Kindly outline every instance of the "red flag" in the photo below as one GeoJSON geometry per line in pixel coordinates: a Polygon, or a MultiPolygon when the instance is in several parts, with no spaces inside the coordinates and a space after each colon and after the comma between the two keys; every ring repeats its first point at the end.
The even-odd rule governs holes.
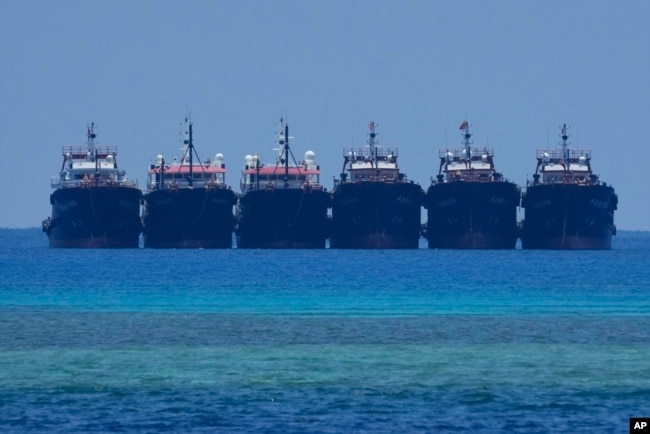
{"type": "Polygon", "coordinates": [[[460,125],[459,129],[462,130],[466,130],[468,127],[468,123],[466,120],[460,125]]]}

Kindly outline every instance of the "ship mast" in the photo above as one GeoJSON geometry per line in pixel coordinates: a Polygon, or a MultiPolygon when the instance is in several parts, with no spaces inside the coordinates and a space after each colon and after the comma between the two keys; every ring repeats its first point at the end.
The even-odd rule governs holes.
{"type": "Polygon", "coordinates": [[[255,157],[256,179],[256,189],[259,190],[260,186],[260,166],[259,157],[256,152],[255,157]]]}
{"type": "Polygon", "coordinates": [[[463,139],[465,140],[463,141],[465,153],[466,158],[469,163],[469,168],[471,168],[471,146],[472,142],[470,141],[471,135],[471,133],[469,133],[469,125],[467,121],[466,120],[461,124],[460,129],[464,131],[463,139]]]}
{"type": "MultiPolygon", "coordinates": [[[[198,160],[200,161],[200,158],[194,147],[193,142],[193,125],[191,121],[186,116],[185,122],[188,127],[186,134],[187,139],[183,142],[186,147],[183,157],[181,161],[181,166],[185,161],[189,153],[189,169],[188,186],[192,187],[194,179],[193,174],[194,167],[193,166],[193,158],[195,154],[198,160]]],[[[205,172],[203,165],[200,165],[202,171],[205,172]]]]}
{"type": "MultiPolygon", "coordinates": [[[[192,130],[193,126],[191,120],[189,123],[189,139],[187,143],[188,147],[189,155],[189,175],[188,184],[191,188],[193,185],[193,154],[194,152],[193,145],[192,130]]],[[[186,123],[188,121],[187,117],[186,119],[186,123]]]]}
{"type": "Polygon", "coordinates": [[[289,167],[289,144],[288,123],[284,123],[284,121],[281,117],[281,132],[280,137],[279,144],[282,145],[281,162],[284,161],[285,175],[285,183],[288,179],[289,167]]]}
{"type": "Polygon", "coordinates": [[[96,176],[98,179],[100,170],[99,166],[99,162],[97,158],[97,153],[95,143],[96,134],[94,132],[94,122],[91,122],[90,126],[88,126],[87,133],[87,144],[90,161],[95,163],[96,176]]]}
{"type": "Polygon", "coordinates": [[[564,163],[568,169],[569,159],[568,141],[567,125],[563,124],[561,127],[562,148],[562,152],[564,163]]]}
{"type": "Polygon", "coordinates": [[[95,146],[94,139],[96,138],[96,134],[94,132],[94,122],[90,122],[92,123],[88,126],[87,137],[87,143],[89,150],[94,157],[95,154],[95,146]]]}
{"type": "Polygon", "coordinates": [[[164,180],[165,166],[165,162],[164,157],[161,158],[160,169],[160,175],[159,189],[162,190],[164,189],[164,180]]]}
{"type": "Polygon", "coordinates": [[[377,133],[375,131],[376,127],[379,127],[377,123],[371,121],[368,126],[369,128],[369,137],[368,144],[370,152],[370,158],[372,167],[376,167],[376,162],[377,158],[376,151],[376,137],[377,133]]]}
{"type": "Polygon", "coordinates": [[[281,151],[276,166],[276,171],[280,164],[283,164],[285,173],[285,186],[288,186],[289,176],[290,158],[293,160],[294,164],[298,171],[299,174],[301,170],[300,167],[297,163],[289,146],[289,132],[288,123],[286,123],[282,117],[280,123],[279,143],[281,151]]]}

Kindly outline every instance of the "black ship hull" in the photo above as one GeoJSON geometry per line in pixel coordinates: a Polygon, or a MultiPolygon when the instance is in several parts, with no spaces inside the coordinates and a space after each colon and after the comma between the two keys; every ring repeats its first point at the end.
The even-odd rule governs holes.
{"type": "Polygon", "coordinates": [[[329,229],[329,219],[327,215],[327,211],[330,205],[330,197],[328,193],[320,189],[275,188],[248,191],[240,197],[237,231],[237,247],[263,249],[294,248],[298,249],[309,248],[325,248],[329,229]]]}
{"type": "Polygon", "coordinates": [[[617,197],[612,187],[603,185],[551,184],[529,186],[522,200],[522,206],[525,210],[525,214],[521,236],[523,249],[610,249],[612,236],[616,233],[614,222],[614,212],[617,207],[617,197]]]}
{"type": "Polygon", "coordinates": [[[139,248],[139,238],[142,228],[140,217],[140,203],[142,195],[141,191],[133,187],[77,187],[56,189],[49,198],[52,205],[52,216],[43,222],[43,230],[48,235],[50,247],[63,248],[139,248]]]}
{"type": "Polygon", "coordinates": [[[205,188],[201,187],[157,190],[149,192],[145,197],[145,205],[143,218],[144,228],[143,233],[144,247],[151,248],[232,248],[232,235],[234,228],[234,219],[233,208],[236,203],[236,195],[232,190],[223,188],[205,188]]]}
{"type": "Polygon", "coordinates": [[[482,182],[458,181],[431,185],[427,192],[424,205],[427,210],[426,236],[429,248],[458,249],[515,249],[517,236],[517,226],[516,215],[520,200],[520,190],[515,184],[508,182],[482,182]]]}
{"type": "Polygon", "coordinates": [[[353,249],[415,249],[419,248],[421,209],[424,192],[418,184],[402,182],[346,182],[338,184],[333,192],[332,213],[332,230],[330,240],[330,248],[353,249]]]}

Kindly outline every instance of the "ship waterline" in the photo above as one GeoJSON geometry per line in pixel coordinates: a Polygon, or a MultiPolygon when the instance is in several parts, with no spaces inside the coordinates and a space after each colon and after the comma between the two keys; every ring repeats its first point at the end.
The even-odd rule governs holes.
{"type": "Polygon", "coordinates": [[[419,185],[407,182],[363,181],[361,182],[348,182],[337,185],[332,194],[332,229],[330,243],[330,248],[365,249],[415,249],[419,247],[420,231],[421,207],[423,192],[419,185]]]}
{"type": "Polygon", "coordinates": [[[586,149],[570,149],[568,141],[568,128],[565,123],[561,128],[562,149],[537,151],[537,167],[532,182],[527,187],[522,199],[522,206],[525,212],[521,235],[523,249],[610,249],[612,236],[616,234],[616,228],[614,224],[614,212],[618,206],[618,197],[612,187],[603,182],[593,173],[591,165],[591,151],[586,149]]]}
{"type": "Polygon", "coordinates": [[[463,146],[459,149],[440,149],[440,168],[438,174],[427,191],[424,206],[427,210],[427,223],[424,234],[428,241],[429,248],[464,249],[515,249],[517,237],[517,208],[520,202],[520,190],[517,185],[507,180],[495,169],[493,148],[487,147],[474,147],[470,140],[469,123],[465,120],[459,128],[463,133],[463,146]]]}
{"type": "Polygon", "coordinates": [[[152,248],[231,248],[235,222],[234,207],[237,201],[237,196],[225,182],[226,168],[222,154],[216,153],[214,160],[207,159],[201,162],[193,142],[193,124],[186,117],[185,122],[186,130],[182,157],[168,165],[160,154],[148,170],[148,189],[143,210],[144,237],[144,246],[152,248]]]}
{"type": "Polygon", "coordinates": [[[416,249],[419,245],[421,210],[424,193],[419,185],[407,179],[405,174],[400,171],[397,163],[398,149],[380,147],[377,140],[377,123],[369,122],[368,145],[364,148],[350,148],[343,151],[344,162],[340,177],[332,192],[332,226],[330,248],[363,249],[416,249]]]}
{"type": "Polygon", "coordinates": [[[420,185],[408,179],[397,164],[398,149],[379,146],[376,123],[370,122],[367,147],[343,149],[343,167],[330,192],[320,182],[320,168],[312,151],[307,151],[301,160],[296,160],[289,146],[288,125],[281,119],[275,163],[263,164],[257,154],[246,156],[241,176],[241,194],[235,193],[225,181],[226,170],[222,154],[217,153],[213,159],[200,159],[193,145],[191,122],[186,121],[185,152],[181,159],[168,164],[161,154],[149,168],[147,190],[141,190],[117,165],[117,147],[97,144],[94,123],[89,124],[86,146],[63,146],[61,171],[50,181],[54,191],[50,194],[51,215],[42,221],[42,230],[48,236],[49,246],[57,248],[138,248],[141,234],[145,248],[165,248],[324,249],[418,249],[425,238],[429,249],[515,249],[519,240],[523,249],[610,250],[616,230],[614,214],[618,207],[618,197],[613,187],[602,181],[592,170],[590,150],[569,148],[567,126],[561,125],[561,148],[537,151],[537,166],[531,181],[522,188],[495,170],[493,149],[488,146],[471,146],[468,121],[462,123],[463,147],[439,149],[440,169],[425,192],[420,185]],[[425,225],[420,224],[423,210],[426,216],[425,225]],[[524,218],[517,222],[518,207],[524,218]]]}
{"type": "Polygon", "coordinates": [[[523,196],[522,205],[526,211],[522,232],[522,248],[528,249],[610,249],[612,237],[616,232],[613,216],[618,200],[613,187],[605,185],[581,185],[577,183],[538,185],[529,187],[523,196]]]}
{"type": "Polygon", "coordinates": [[[148,193],[146,197],[146,212],[144,216],[144,230],[143,235],[145,247],[162,248],[231,248],[234,225],[233,209],[237,199],[235,194],[232,190],[224,188],[187,188],[175,190],[159,190],[148,193]]]}
{"type": "Polygon", "coordinates": [[[87,142],[85,146],[66,146],[62,148],[63,161],[62,168],[58,176],[52,179],[51,184],[55,191],[49,196],[53,212],[42,224],[42,229],[48,237],[50,247],[61,248],[137,248],[142,227],[140,219],[140,204],[143,193],[126,176],[124,171],[119,169],[117,163],[117,147],[96,144],[95,124],[91,122],[87,131],[87,142]]]}
{"type": "Polygon", "coordinates": [[[314,151],[307,151],[303,160],[297,162],[289,145],[289,127],[281,118],[278,136],[278,152],[275,163],[265,164],[261,162],[258,155],[247,155],[241,179],[241,194],[238,201],[236,230],[237,248],[272,249],[292,248],[297,249],[321,249],[326,247],[326,241],[329,234],[329,223],[328,210],[331,200],[330,195],[320,183],[320,167],[316,164],[314,151]]]}

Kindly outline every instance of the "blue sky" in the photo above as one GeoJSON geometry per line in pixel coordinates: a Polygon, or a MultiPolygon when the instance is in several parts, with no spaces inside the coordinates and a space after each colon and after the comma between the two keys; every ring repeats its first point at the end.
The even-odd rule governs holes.
{"type": "Polygon", "coordinates": [[[0,1],[1,74],[0,195],[2,202],[0,227],[35,227],[49,214],[50,179],[61,167],[61,146],[84,144],[87,123],[95,121],[100,144],[118,145],[118,163],[144,188],[147,167],[157,154],[178,154],[180,124],[189,108],[193,120],[195,145],[202,159],[223,152],[228,170],[227,181],[239,192],[239,175],[246,154],[258,152],[264,162],[273,162],[276,126],[281,116],[287,117],[295,156],[313,149],[323,172],[322,183],[330,189],[342,166],[342,148],[365,144],[368,121],[377,121],[380,145],[399,148],[399,165],[409,178],[426,188],[438,169],[438,149],[461,144],[459,126],[466,116],[472,125],[475,146],[492,145],[498,170],[523,187],[536,168],[535,150],[558,145],[560,123],[569,123],[572,147],[591,149],[593,170],[615,187],[620,199],[615,221],[621,230],[650,230],[650,187],[646,185],[650,131],[650,2],[644,0],[619,2],[571,1],[281,1],[28,1],[0,1]]]}

